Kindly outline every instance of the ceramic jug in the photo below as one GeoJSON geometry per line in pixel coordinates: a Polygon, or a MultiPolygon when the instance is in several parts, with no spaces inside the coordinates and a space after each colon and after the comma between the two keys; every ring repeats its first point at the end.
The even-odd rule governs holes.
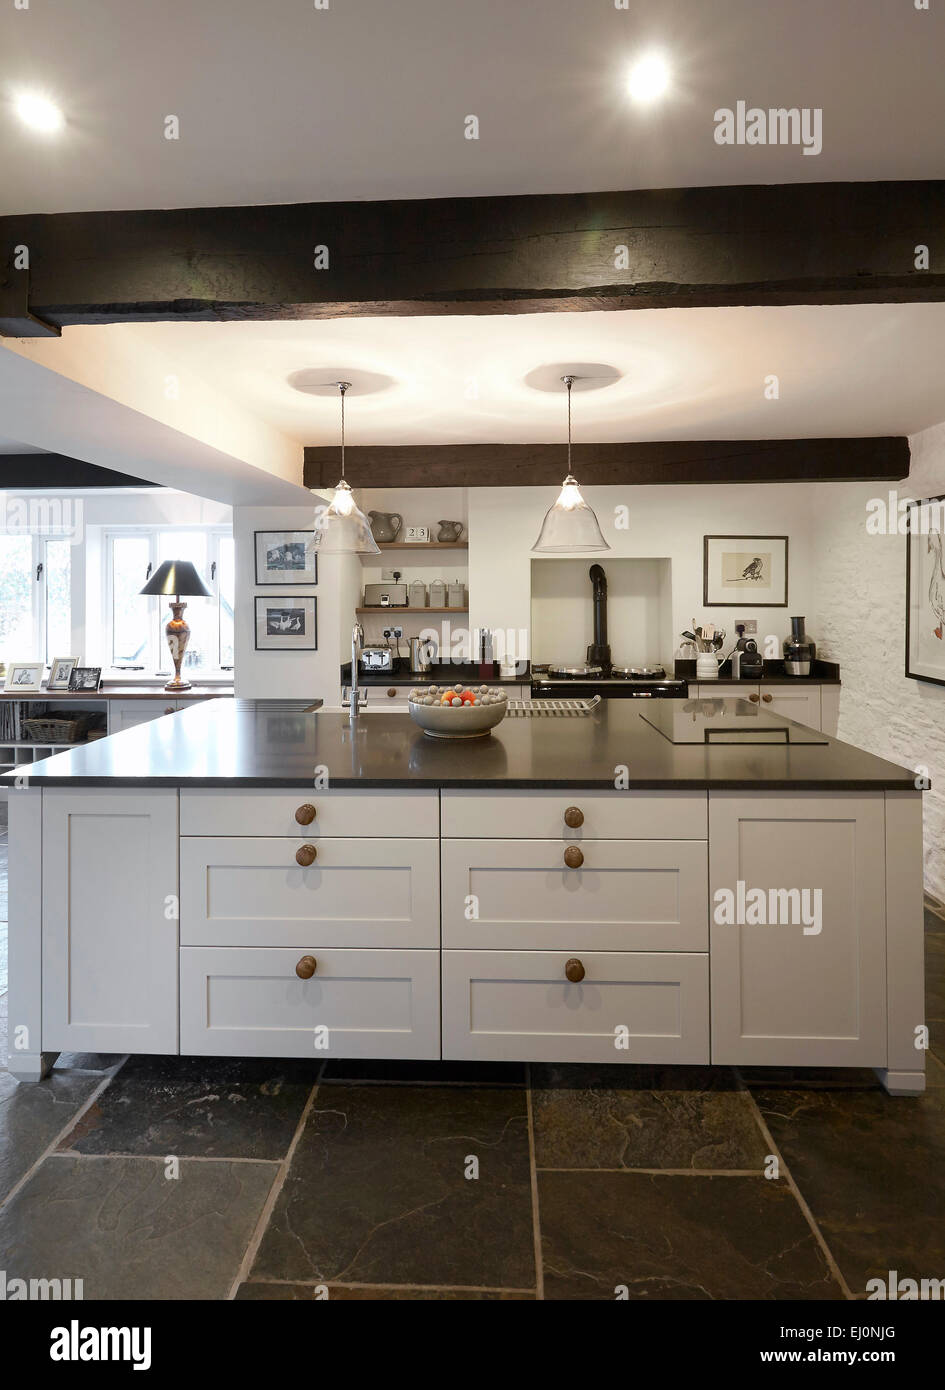
{"type": "Polygon", "coordinates": [[[372,510],[368,512],[372,534],[376,542],[389,543],[395,540],[403,525],[403,517],[397,513],[388,513],[372,510]]]}
{"type": "Polygon", "coordinates": [[[438,542],[445,543],[455,542],[459,540],[464,528],[463,523],[458,521],[440,520],[438,524],[440,528],[437,537],[438,542]]]}
{"type": "Polygon", "coordinates": [[[696,678],[699,682],[718,679],[720,667],[725,658],[721,655],[703,652],[698,655],[696,663],[696,678]]]}

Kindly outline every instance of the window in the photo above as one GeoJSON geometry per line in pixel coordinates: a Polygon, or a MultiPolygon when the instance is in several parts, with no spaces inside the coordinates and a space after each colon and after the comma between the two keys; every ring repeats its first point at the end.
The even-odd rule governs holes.
{"type": "Polygon", "coordinates": [[[0,534],[0,659],[6,662],[21,660],[44,660],[49,664],[56,656],[71,655],[71,565],[72,547],[69,540],[37,534],[0,534]]]}
{"type": "Polygon", "coordinates": [[[168,598],[140,596],[148,576],[166,560],[187,560],[192,562],[213,596],[208,599],[196,597],[184,599],[187,605],[184,615],[192,631],[182,669],[188,675],[209,673],[233,666],[233,626],[235,565],[233,535],[222,528],[155,527],[106,532],[105,540],[107,649],[112,666],[141,668],[148,673],[172,670],[164,630],[170,612],[168,598]]]}

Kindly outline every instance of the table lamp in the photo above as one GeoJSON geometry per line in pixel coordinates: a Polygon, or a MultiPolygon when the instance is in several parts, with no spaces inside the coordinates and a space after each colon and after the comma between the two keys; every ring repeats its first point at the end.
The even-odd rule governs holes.
{"type": "Polygon", "coordinates": [[[181,679],[180,670],[190,635],[190,629],[182,614],[187,605],[181,601],[181,595],[213,597],[191,562],[171,559],[162,563],[140,591],[141,595],[175,595],[170,604],[173,616],[168,620],[165,630],[168,644],[175,671],[174,677],[163,688],[168,692],[184,691],[191,688],[190,682],[181,679]]]}

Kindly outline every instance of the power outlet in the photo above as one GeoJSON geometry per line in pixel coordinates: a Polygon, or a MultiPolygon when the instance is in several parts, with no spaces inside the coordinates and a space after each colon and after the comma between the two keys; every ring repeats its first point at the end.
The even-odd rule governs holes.
{"type": "Polygon", "coordinates": [[[404,630],[402,626],[397,626],[392,629],[392,634],[395,639],[402,639],[404,635],[404,630]]]}
{"type": "Polygon", "coordinates": [[[743,635],[748,637],[757,635],[757,620],[752,620],[736,619],[734,626],[735,631],[740,624],[744,629],[743,635]]]}

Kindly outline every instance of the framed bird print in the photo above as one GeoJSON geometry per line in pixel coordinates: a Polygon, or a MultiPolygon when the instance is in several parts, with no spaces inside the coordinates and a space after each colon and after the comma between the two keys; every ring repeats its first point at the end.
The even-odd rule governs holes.
{"type": "Polygon", "coordinates": [[[268,595],[255,597],[255,615],[256,639],[255,646],[257,650],[305,650],[312,651],[317,649],[316,600],[315,596],[281,595],[268,595]]]}
{"type": "Polygon", "coordinates": [[[945,685],[945,566],[943,562],[943,536],[945,532],[945,496],[915,502],[907,509],[906,636],[905,675],[909,678],[945,685]]]}
{"type": "Polygon", "coordinates": [[[788,536],[704,536],[704,606],[771,607],[785,607],[788,603],[788,536]]]}

